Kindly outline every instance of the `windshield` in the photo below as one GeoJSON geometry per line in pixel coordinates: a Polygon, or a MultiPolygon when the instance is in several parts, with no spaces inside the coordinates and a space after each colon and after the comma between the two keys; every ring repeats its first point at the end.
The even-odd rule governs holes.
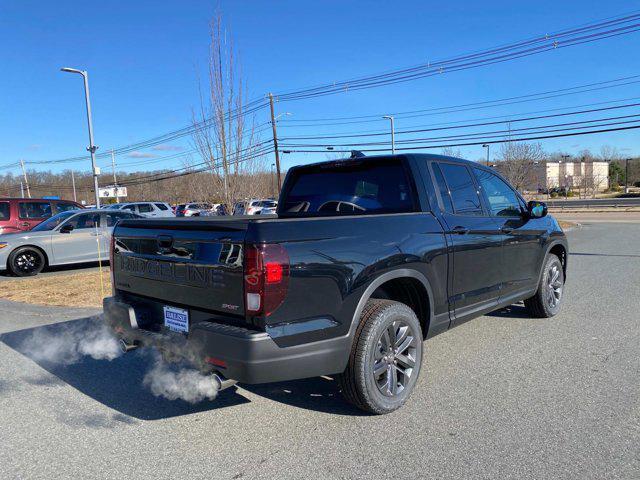
{"type": "Polygon", "coordinates": [[[410,212],[415,210],[410,183],[400,159],[391,158],[359,161],[332,162],[298,169],[291,178],[284,200],[280,206],[279,213],[288,216],[343,215],[382,213],[410,212]]]}
{"type": "Polygon", "coordinates": [[[67,219],[77,213],[76,211],[65,211],[54,216],[42,222],[32,229],[32,231],[51,231],[67,219]]]}

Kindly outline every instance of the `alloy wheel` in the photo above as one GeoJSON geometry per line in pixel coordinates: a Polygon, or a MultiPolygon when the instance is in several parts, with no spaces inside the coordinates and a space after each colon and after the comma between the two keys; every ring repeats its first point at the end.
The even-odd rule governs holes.
{"type": "Polygon", "coordinates": [[[410,325],[402,321],[394,321],[382,332],[377,344],[372,372],[379,391],[385,396],[390,397],[400,394],[407,386],[416,366],[417,343],[421,341],[410,325]]]}
{"type": "Polygon", "coordinates": [[[555,309],[559,304],[561,300],[563,291],[563,274],[561,268],[557,263],[553,263],[549,269],[547,276],[547,290],[546,295],[548,306],[555,309]]]}
{"type": "Polygon", "coordinates": [[[14,263],[18,270],[25,273],[30,273],[36,271],[40,266],[41,261],[39,257],[36,253],[30,251],[26,251],[22,253],[15,257],[14,263]]]}

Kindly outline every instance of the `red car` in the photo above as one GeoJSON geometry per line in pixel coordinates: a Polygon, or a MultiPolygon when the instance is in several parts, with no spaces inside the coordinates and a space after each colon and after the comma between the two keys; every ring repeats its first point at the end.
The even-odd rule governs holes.
{"type": "Polygon", "coordinates": [[[11,198],[0,198],[0,234],[31,230],[34,227],[46,219],[62,211],[81,209],[85,207],[73,201],[53,199],[11,198]]]}

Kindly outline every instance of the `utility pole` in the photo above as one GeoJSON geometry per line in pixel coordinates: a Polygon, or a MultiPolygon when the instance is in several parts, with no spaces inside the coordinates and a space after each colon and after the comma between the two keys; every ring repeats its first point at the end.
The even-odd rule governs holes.
{"type": "Polygon", "coordinates": [[[481,146],[487,149],[487,151],[486,166],[489,167],[490,165],[490,144],[484,144],[481,146]]]}
{"type": "Polygon", "coordinates": [[[20,181],[20,190],[21,198],[24,198],[24,186],[23,181],[20,181]]]}
{"type": "Polygon", "coordinates": [[[90,152],[91,158],[93,179],[95,195],[95,208],[100,208],[100,203],[98,181],[99,170],[96,165],[95,152],[98,147],[94,145],[91,112],[89,87],[88,80],[88,72],[76,69],[66,67],[61,69],[62,71],[70,73],[75,73],[79,74],[83,77],[84,85],[87,119],[89,138],[89,147],[86,149],[90,152]]]}
{"type": "Polygon", "coordinates": [[[382,118],[390,120],[391,138],[391,146],[392,154],[395,154],[395,141],[394,120],[394,116],[383,116],[382,118]]]}
{"type": "Polygon", "coordinates": [[[75,177],[74,172],[75,171],[71,170],[71,175],[73,192],[73,196],[74,202],[77,202],[77,196],[76,192],[75,177]]]}
{"type": "Polygon", "coordinates": [[[278,194],[279,194],[281,187],[281,176],[280,161],[279,156],[277,134],[276,125],[276,121],[274,109],[274,103],[273,94],[269,93],[268,95],[270,103],[271,122],[272,124],[273,138],[277,178],[278,194]]]}
{"type": "MultiPolygon", "coordinates": [[[[30,199],[31,197],[31,195],[29,186],[26,172],[24,162],[25,161],[21,159],[20,162],[23,174],[24,180],[26,187],[27,194],[30,199]]],[[[24,193],[23,191],[23,195],[24,197],[24,193]]]]}
{"type": "Polygon", "coordinates": [[[112,165],[114,184],[116,196],[116,203],[119,203],[118,191],[118,187],[116,175],[115,162],[114,150],[112,148],[111,151],[111,155],[112,165]]]}
{"type": "Polygon", "coordinates": [[[629,181],[629,162],[630,158],[626,158],[625,161],[625,186],[624,193],[628,193],[629,181]]]}

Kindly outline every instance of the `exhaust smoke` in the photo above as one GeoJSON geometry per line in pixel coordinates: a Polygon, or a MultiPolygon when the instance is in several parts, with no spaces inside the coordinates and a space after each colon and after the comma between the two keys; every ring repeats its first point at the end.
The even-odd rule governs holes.
{"type": "Polygon", "coordinates": [[[96,316],[84,321],[67,324],[54,325],[38,329],[25,339],[21,346],[21,350],[34,360],[39,361],[69,365],[79,362],[83,356],[89,356],[98,360],[113,360],[122,354],[118,343],[118,339],[103,322],[101,316],[96,316]]]}
{"type": "Polygon", "coordinates": [[[216,377],[212,375],[205,375],[194,369],[178,365],[168,364],[164,362],[159,354],[155,353],[152,368],[144,375],[143,384],[156,396],[160,396],[172,400],[180,399],[193,404],[200,402],[206,399],[214,399],[217,395],[220,387],[220,383],[216,377]]]}

